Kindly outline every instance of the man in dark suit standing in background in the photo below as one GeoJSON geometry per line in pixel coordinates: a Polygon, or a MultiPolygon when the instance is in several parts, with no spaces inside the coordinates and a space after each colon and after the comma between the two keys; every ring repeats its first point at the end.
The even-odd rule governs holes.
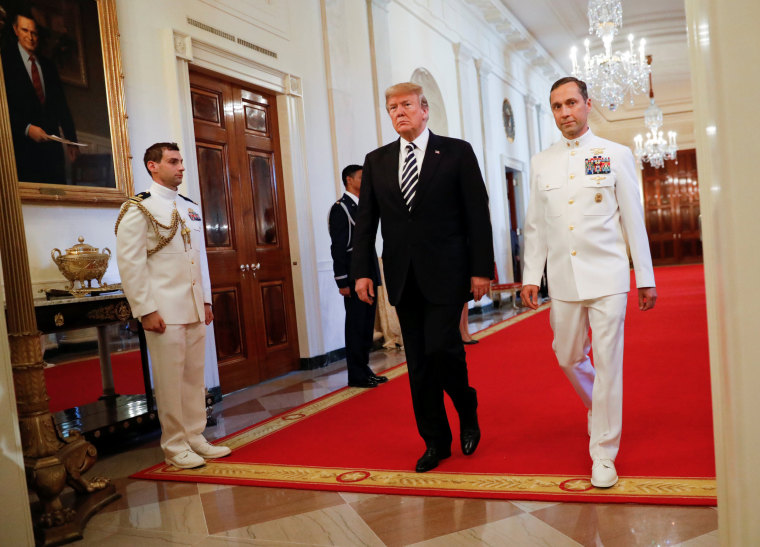
{"type": "MultiPolygon", "coordinates": [[[[19,181],[66,184],[64,152],[62,144],[50,139],[51,134],[73,141],[77,139],[74,123],[68,107],[59,74],[53,62],[37,54],[39,36],[36,22],[30,13],[20,13],[14,18],[13,29],[18,41],[2,50],[2,60],[18,176],[19,181]]],[[[77,147],[67,145],[66,150],[72,162],[78,155],[77,147]]]]}
{"type": "Polygon", "coordinates": [[[361,203],[354,241],[352,270],[359,298],[368,303],[375,300],[374,284],[370,274],[378,223],[382,220],[383,252],[386,286],[390,302],[397,310],[405,346],[413,406],[418,429],[427,447],[416,466],[416,472],[428,472],[451,454],[452,435],[444,405],[444,391],[449,395],[459,415],[461,448],[465,455],[473,454],[480,440],[476,390],[469,385],[465,353],[459,330],[459,322],[463,304],[473,297],[477,301],[487,292],[494,269],[493,244],[487,193],[475,155],[470,144],[464,141],[435,135],[427,129],[428,106],[421,87],[410,82],[391,86],[386,92],[386,107],[396,131],[401,138],[368,154],[364,164],[360,197],[361,203]]]}
{"type": "MultiPolygon", "coordinates": [[[[373,388],[387,381],[387,377],[375,375],[369,366],[369,355],[373,341],[376,302],[368,303],[359,300],[353,286],[353,279],[350,274],[354,228],[357,214],[362,175],[362,166],[353,164],[343,168],[342,179],[346,191],[340,199],[333,204],[329,216],[329,231],[331,239],[331,253],[333,260],[334,277],[340,293],[344,298],[345,315],[345,340],[348,383],[349,387],[373,388]]],[[[379,267],[375,256],[375,266],[371,279],[375,285],[379,285],[379,267]]]]}

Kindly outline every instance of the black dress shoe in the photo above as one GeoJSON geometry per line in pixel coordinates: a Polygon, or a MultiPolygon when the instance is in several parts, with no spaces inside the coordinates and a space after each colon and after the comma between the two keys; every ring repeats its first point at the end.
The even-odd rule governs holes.
{"type": "Polygon", "coordinates": [[[371,377],[365,380],[353,382],[349,381],[348,384],[349,387],[366,388],[375,388],[380,384],[371,377]]]}
{"type": "Polygon", "coordinates": [[[378,383],[384,383],[388,381],[388,377],[384,376],[373,375],[369,377],[378,383]]]}
{"type": "Polygon", "coordinates": [[[463,428],[460,433],[461,448],[464,455],[470,455],[474,453],[479,443],[481,436],[480,428],[477,425],[473,428],[463,428]]]}
{"type": "Polygon", "coordinates": [[[451,453],[450,449],[442,450],[444,449],[427,448],[425,452],[417,462],[415,471],[418,473],[423,473],[431,470],[437,467],[440,461],[449,457],[450,457],[451,453]]]}

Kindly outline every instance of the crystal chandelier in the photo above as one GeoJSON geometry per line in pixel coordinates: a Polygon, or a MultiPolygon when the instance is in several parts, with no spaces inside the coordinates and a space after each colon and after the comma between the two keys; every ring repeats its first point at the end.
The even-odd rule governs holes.
{"type": "Polygon", "coordinates": [[[624,101],[626,95],[630,96],[630,103],[633,104],[634,95],[645,92],[649,67],[645,62],[644,54],[645,40],[642,38],[639,44],[638,52],[634,52],[634,38],[632,34],[628,35],[629,48],[625,51],[612,51],[612,42],[622,24],[622,7],[621,0],[588,0],[589,33],[601,38],[605,52],[591,56],[589,39],[584,40],[585,52],[581,67],[577,59],[577,47],[571,49],[572,75],[586,82],[591,98],[596,102],[607,107],[613,111],[624,101]]]}
{"type": "MultiPolygon", "coordinates": [[[[650,104],[644,113],[645,125],[648,129],[645,142],[641,134],[634,136],[635,151],[634,151],[639,167],[643,169],[643,163],[648,162],[653,168],[658,169],[664,167],[665,160],[677,159],[676,131],[667,131],[668,138],[666,142],[661,129],[663,122],[663,112],[655,103],[654,98],[651,71],[649,77],[649,90],[650,104]]],[[[647,64],[651,65],[652,58],[650,54],[647,58],[647,64]]]]}

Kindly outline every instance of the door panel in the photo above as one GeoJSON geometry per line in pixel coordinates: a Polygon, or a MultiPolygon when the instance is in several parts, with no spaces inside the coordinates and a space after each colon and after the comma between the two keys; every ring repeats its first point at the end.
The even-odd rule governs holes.
{"type": "Polygon", "coordinates": [[[215,332],[222,392],[227,393],[297,369],[299,360],[293,291],[277,128],[276,108],[273,96],[202,71],[192,70],[190,75],[198,165],[206,228],[207,255],[215,306],[215,332]]]}
{"type": "Polygon", "coordinates": [[[649,236],[652,259],[655,264],[697,263],[702,261],[702,249],[699,224],[700,209],[696,160],[696,153],[694,149],[678,151],[677,162],[667,161],[663,169],[654,169],[646,163],[642,175],[643,183],[646,225],[649,236]]]}

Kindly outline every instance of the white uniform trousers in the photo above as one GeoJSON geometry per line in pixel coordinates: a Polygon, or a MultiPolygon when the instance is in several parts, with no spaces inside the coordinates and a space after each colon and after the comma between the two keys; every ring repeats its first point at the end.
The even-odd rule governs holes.
{"type": "Polygon", "coordinates": [[[161,334],[145,331],[146,339],[151,358],[154,386],[159,418],[162,430],[161,447],[167,458],[171,458],[206,441],[202,434],[206,424],[204,368],[205,358],[205,338],[206,328],[203,321],[189,324],[167,324],[165,332],[161,334]]]}
{"type": "Polygon", "coordinates": [[[614,461],[619,449],[622,424],[624,325],[628,293],[621,293],[584,301],[570,302],[552,299],[550,321],[554,334],[553,348],[559,364],[586,407],[592,410],[590,445],[591,459],[608,458],[614,461]],[[591,346],[589,335],[589,326],[592,332],[593,342],[594,367],[589,357],[591,346]]]}

